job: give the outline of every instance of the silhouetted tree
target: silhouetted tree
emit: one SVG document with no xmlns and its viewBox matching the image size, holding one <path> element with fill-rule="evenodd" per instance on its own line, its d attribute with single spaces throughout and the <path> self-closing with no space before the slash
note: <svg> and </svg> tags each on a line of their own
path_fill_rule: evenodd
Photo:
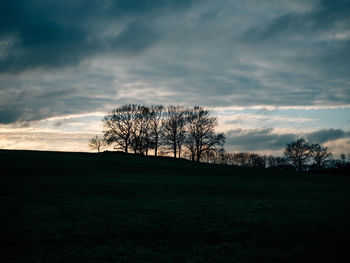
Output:
<svg viewBox="0 0 350 263">
<path fill-rule="evenodd" d="M 148 152 L 150 144 L 150 129 L 149 131 L 150 123 L 149 121 L 150 117 L 150 111 L 148 107 L 139 105 L 136 105 L 134 112 L 133 124 L 132 126 L 130 140 L 130 145 L 134 152 L 135 153 L 148 155 Z"/>
<path fill-rule="evenodd" d="M 190 155 L 189 160 L 190 158 L 192 162 L 193 160 L 194 162 L 196 153 L 195 143 L 195 139 L 191 136 L 186 136 L 185 141 L 185 145 Z M 208 155 L 206 155 L 207 160 L 209 160 L 206 162 L 209 162 L 210 151 L 208 151 Z"/>
<path fill-rule="evenodd" d="M 217 146 L 221 146 L 225 143 L 225 138 L 223 134 L 215 134 L 215 128 L 217 125 L 217 121 L 216 117 L 210 116 L 210 112 L 196 105 L 193 109 L 188 110 L 187 117 L 187 136 L 186 143 L 187 149 L 191 152 L 192 160 L 197 159 L 195 160 L 199 162 L 203 153 L 209 151 L 213 148 Z"/>
<path fill-rule="evenodd" d="M 340 157 L 342 164 L 345 164 L 346 158 L 346 156 L 343 152 L 342 154 L 341 152 Z"/>
<path fill-rule="evenodd" d="M 162 137 L 163 143 L 170 148 L 173 153 L 174 158 L 176 158 L 178 152 L 178 157 L 181 158 L 181 150 L 185 139 L 186 129 L 185 131 L 186 121 L 186 115 L 187 111 L 183 107 L 177 106 L 168 106 L 164 114 Z"/>
<path fill-rule="evenodd" d="M 99 153 L 106 144 L 106 142 L 103 137 L 101 137 L 97 135 L 96 136 L 90 139 L 89 141 L 89 145 L 90 149 L 95 150 Z"/>
<path fill-rule="evenodd" d="M 309 147 L 311 147 L 311 156 L 313 159 L 315 163 L 317 169 L 319 170 L 325 167 L 325 165 L 329 160 L 329 159 L 332 155 L 332 153 L 328 152 L 328 148 L 326 147 L 322 147 L 321 145 L 317 144 L 313 144 Z"/>
<path fill-rule="evenodd" d="M 327 168 L 330 169 L 338 169 L 342 167 L 343 166 L 341 160 L 337 159 L 331 159 L 327 164 Z"/>
<path fill-rule="evenodd" d="M 233 154 L 231 162 L 236 165 L 244 167 L 250 167 L 261 168 L 265 168 L 266 164 L 267 161 L 266 161 L 264 156 L 260 156 L 259 154 L 247 152 L 239 152 L 241 153 L 237 153 Z"/>
<path fill-rule="evenodd" d="M 163 120 L 162 122 L 163 117 L 162 115 L 164 108 L 162 105 L 153 105 L 150 107 L 149 118 L 149 126 L 151 139 L 151 143 L 152 147 L 154 150 L 154 154 L 156 157 L 158 153 L 158 149 L 160 145 L 160 139 L 163 127 Z"/>
<path fill-rule="evenodd" d="M 128 104 L 115 109 L 109 114 L 103 118 L 104 128 L 104 137 L 108 145 L 115 144 L 115 149 L 120 149 L 127 153 L 130 146 L 131 135 L 132 135 L 134 124 L 136 111 L 138 106 L 133 104 Z"/>
<path fill-rule="evenodd" d="M 204 159 L 207 163 L 220 164 L 227 164 L 226 161 L 226 154 L 224 149 L 222 148 L 213 148 L 209 150 L 204 152 L 203 153 L 202 159 Z"/>
<path fill-rule="evenodd" d="M 286 157 L 288 161 L 292 163 L 297 170 L 299 172 L 303 171 L 304 167 L 310 159 L 312 151 L 311 146 L 303 139 L 299 139 L 295 141 L 288 144 L 287 145 L 284 152 L 284 156 Z"/>
<path fill-rule="evenodd" d="M 237 153 L 236 152 L 233 156 L 235 164 L 239 166 L 245 167 L 249 166 L 249 153 L 241 152 Z"/>
<path fill-rule="evenodd" d="M 120 149 L 127 153 L 130 149 L 136 154 L 143 154 L 147 155 L 152 148 L 156 157 L 161 143 L 173 152 L 174 158 L 181 157 L 183 145 L 186 143 L 187 148 L 191 153 L 191 159 L 199 161 L 204 152 L 212 150 L 222 146 L 224 144 L 225 138 L 223 134 L 217 134 L 213 131 L 218 122 L 215 117 L 210 116 L 209 111 L 197 106 L 192 109 L 176 106 L 169 106 L 166 108 L 160 105 L 153 105 L 149 107 L 144 105 L 128 104 L 115 109 L 103 118 L 104 128 L 104 138 L 108 145 L 114 145 L 114 149 Z"/>
<path fill-rule="evenodd" d="M 280 170 L 289 169 L 289 165 L 290 166 L 287 159 L 283 157 L 277 156 L 273 156 L 271 155 L 267 157 L 267 165 L 269 167 L 267 168 Z"/>
<path fill-rule="evenodd" d="M 220 148 L 216 151 L 218 152 L 219 160 L 219 164 L 226 165 L 228 164 L 227 156 L 224 148 Z"/>
<path fill-rule="evenodd" d="M 234 158 L 234 154 L 232 153 L 228 153 L 230 152 L 226 153 L 226 160 L 228 165 L 235 165 Z"/>
<path fill-rule="evenodd" d="M 249 157 L 250 161 L 251 167 L 260 168 L 265 168 L 265 161 L 263 157 L 255 153 L 251 153 Z"/>
</svg>

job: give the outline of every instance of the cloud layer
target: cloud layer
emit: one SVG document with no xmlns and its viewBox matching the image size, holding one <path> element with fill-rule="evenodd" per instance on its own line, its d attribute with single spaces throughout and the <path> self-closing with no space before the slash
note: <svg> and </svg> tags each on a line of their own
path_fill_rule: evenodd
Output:
<svg viewBox="0 0 350 263">
<path fill-rule="evenodd" d="M 274 1 L 264 2 L 256 0 L 226 1 L 215 2 L 207 0 L 178 1 L 164 0 L 122 0 L 56 1 L 30 0 L 13 1 L 5 0 L 0 3 L 0 123 L 10 123 L 41 120 L 49 117 L 109 110 L 119 104 L 130 103 L 153 103 L 199 105 L 215 107 L 264 105 L 269 106 L 341 106 L 350 104 L 350 2 L 345 0 Z M 270 141 L 270 147 L 277 147 L 280 141 Z"/>
<path fill-rule="evenodd" d="M 321 144 L 330 143 L 329 145 L 332 146 L 332 142 L 343 139 L 350 140 L 350 132 L 339 129 L 335 129 L 319 130 L 314 132 L 308 133 L 298 133 L 300 134 L 292 133 L 280 133 L 276 132 L 273 128 L 266 128 L 264 129 L 244 129 L 246 130 L 238 129 L 230 130 L 225 133 L 226 137 L 226 148 L 230 151 L 280 151 L 285 148 L 287 144 L 299 138 L 304 138 L 311 143 L 317 143 Z M 349 143 L 347 143 L 347 150 L 350 150 Z M 337 150 L 335 147 L 333 150 Z"/>
</svg>

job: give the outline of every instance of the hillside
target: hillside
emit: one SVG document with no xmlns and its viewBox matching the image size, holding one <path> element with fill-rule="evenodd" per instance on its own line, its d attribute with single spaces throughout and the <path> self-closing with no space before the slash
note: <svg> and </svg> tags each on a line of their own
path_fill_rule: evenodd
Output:
<svg viewBox="0 0 350 263">
<path fill-rule="evenodd" d="M 1 262 L 350 262 L 350 252 L 348 248 L 350 237 L 350 176 L 338 175 L 311 175 L 193 163 L 188 161 L 108 153 L 101 154 L 0 150 L 1 229 Z"/>
</svg>

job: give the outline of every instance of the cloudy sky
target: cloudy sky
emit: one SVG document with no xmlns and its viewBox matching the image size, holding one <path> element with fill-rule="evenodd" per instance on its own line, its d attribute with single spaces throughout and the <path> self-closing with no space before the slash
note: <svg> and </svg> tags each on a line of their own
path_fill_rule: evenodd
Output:
<svg viewBox="0 0 350 263">
<path fill-rule="evenodd" d="M 116 106 L 127 103 L 197 105 L 209 107 L 219 119 L 218 130 L 226 132 L 228 151 L 248 151 L 280 153 L 287 142 L 300 137 L 326 145 L 335 153 L 350 153 L 350 1 L 346 0 L 225 0 L 221 1 L 201 0 L 90 0 L 62 1 L 40 0 L 2 0 L 0 4 L 0 148 L 81 151 L 88 151 L 87 140 L 93 135 L 102 132 L 101 117 Z"/>
</svg>

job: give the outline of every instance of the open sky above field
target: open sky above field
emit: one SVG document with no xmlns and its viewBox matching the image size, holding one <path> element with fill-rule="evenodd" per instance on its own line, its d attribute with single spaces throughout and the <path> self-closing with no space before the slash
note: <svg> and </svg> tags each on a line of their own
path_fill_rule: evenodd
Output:
<svg viewBox="0 0 350 263">
<path fill-rule="evenodd" d="M 95 134 L 102 132 L 101 117 L 116 106 L 129 103 L 198 106 L 210 107 L 219 120 L 218 130 L 226 132 L 226 150 L 231 151 L 248 151 L 280 153 L 287 142 L 300 137 L 329 146 L 334 153 L 350 153 L 350 1 L 346 0 L 273 0 L 269 1 L 249 0 L 233 1 L 183 0 L 122 0 L 54 1 L 32 0 L 13 1 L 5 0 L 0 3 L 0 148 L 82 151 L 88 151 L 87 140 Z"/>
</svg>

